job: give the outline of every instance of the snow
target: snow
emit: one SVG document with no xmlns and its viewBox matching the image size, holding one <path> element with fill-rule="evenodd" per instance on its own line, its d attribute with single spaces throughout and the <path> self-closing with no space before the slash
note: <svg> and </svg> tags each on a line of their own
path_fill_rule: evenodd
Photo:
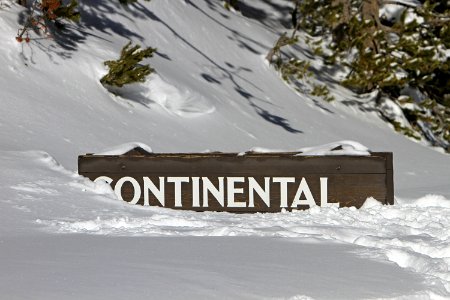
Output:
<svg viewBox="0 0 450 300">
<path fill-rule="evenodd" d="M 425 21 L 423 17 L 417 15 L 414 11 L 410 10 L 407 10 L 407 13 L 405 19 L 405 24 L 409 24 L 415 21 L 417 24 L 421 24 Z"/>
<path fill-rule="evenodd" d="M 370 155 L 369 149 L 365 146 L 357 142 L 353 141 L 341 141 L 327 144 L 319 146 L 302 148 L 298 150 L 302 155 L 306 156 L 329 155 L 344 155 L 361 156 L 365 156 Z"/>
<path fill-rule="evenodd" d="M 422 4 L 418 1 L 412 0 L 402 0 L 398 1 L 395 1 L 395 3 L 382 4 L 382 5 L 379 11 L 379 16 L 386 19 L 390 21 L 399 21 L 402 14 L 408 7 L 416 7 L 421 5 Z M 410 14 L 412 13 L 408 11 L 407 18 L 413 18 L 418 16 L 414 14 Z M 409 20 L 411 21 L 406 21 L 406 23 L 408 23 L 413 20 Z"/>
<path fill-rule="evenodd" d="M 285 153 L 290 152 L 296 155 L 309 156 L 332 155 L 339 155 L 362 156 L 366 156 L 370 155 L 369 149 L 365 146 L 357 142 L 353 141 L 339 141 L 337 142 L 329 143 L 322 145 L 311 147 L 306 147 L 298 149 L 292 150 L 272 149 L 261 147 L 253 147 L 248 151 L 239 153 L 240 156 L 244 155 L 247 153 Z"/>
<path fill-rule="evenodd" d="M 35 299 L 104 299 L 105 295 L 111 300 L 128 298 L 141 299 L 334 299 L 340 295 L 349 299 L 371 298 L 382 295 L 389 297 L 401 294 L 426 300 L 430 294 L 420 291 L 422 278 L 391 264 L 376 262 L 354 253 L 356 247 L 305 239 L 300 241 L 293 239 L 272 239 L 252 237 L 215 238 L 209 237 L 160 238 L 96 237 L 81 235 L 76 237 L 47 235 L 43 237 L 17 240 L 6 240 L 2 250 L 10 256 L 11 260 L 3 261 L 0 286 L 4 295 L 16 295 L 8 299 L 23 299 L 30 295 Z M 330 268 L 337 260 L 343 268 Z M 382 290 L 374 291 L 373 285 L 384 285 Z M 85 253 L 84 257 L 80 260 L 80 253 Z M 76 258 L 78 263 L 71 263 Z M 347 269 L 352 271 L 349 276 Z M 33 254 L 28 249 L 34 249 Z"/>
<path fill-rule="evenodd" d="M 107 89 L 111 92 L 125 100 L 134 102 L 150 108 L 153 104 L 157 104 L 167 112 L 167 113 L 182 117 L 196 117 L 214 112 L 215 107 L 208 102 L 202 95 L 197 94 L 186 88 L 181 89 L 172 85 L 163 79 L 157 74 L 151 74 L 144 83 L 135 83 L 118 88 L 109 86 Z"/>
<path fill-rule="evenodd" d="M 295 152 L 297 151 L 278 149 L 272 149 L 261 147 L 253 147 L 249 150 L 244 152 L 239 153 L 238 155 L 242 156 L 246 154 L 247 153 L 276 153 L 291 152 Z"/>
<path fill-rule="evenodd" d="M 4 299 L 143 299 L 235 299 L 445 299 L 450 297 L 449 274 L 450 156 L 435 151 L 425 144 L 415 142 L 392 130 L 373 108 L 373 99 L 367 96 L 358 97 L 335 84 L 331 74 L 324 72 L 322 62 L 312 61 L 318 80 L 328 85 L 337 101 L 328 103 L 300 94 L 280 80 L 280 76 L 262 60 L 282 29 L 279 14 L 272 14 L 272 5 L 289 9 L 291 1 L 245 1 L 242 13 L 230 13 L 223 9 L 221 2 L 168 0 L 140 1 L 125 9 L 116 1 L 97 0 L 81 2 L 82 24 L 68 26 L 66 39 L 45 39 L 19 44 L 13 39 L 18 29 L 17 18 L 24 10 L 14 3 L 0 9 L 0 80 L 2 108 L 0 114 L 0 290 Z M 240 153 L 248 149 L 301 149 L 308 154 L 347 151 L 362 155 L 368 150 L 393 152 L 396 205 L 380 206 L 372 200 L 367 201 L 363 209 L 327 207 L 289 213 L 241 215 L 222 213 L 200 213 L 134 206 L 118 200 L 109 186 L 102 182 L 94 183 L 76 174 L 77 156 L 84 153 L 122 154 L 136 146 L 157 152 L 200 152 L 204 150 Z M 147 62 L 158 71 L 145 82 L 112 94 L 98 82 L 106 72 L 102 61 L 114 59 L 129 39 L 142 45 L 158 48 L 158 54 Z M 290 50 L 305 58 L 304 44 Z M 328 145 L 317 148 L 304 149 L 310 145 Z M 343 150 L 330 151 L 340 144 Z"/>
<path fill-rule="evenodd" d="M 398 104 L 392 100 L 386 97 L 381 97 L 380 102 L 380 107 L 382 110 L 387 119 L 394 121 L 399 123 L 398 124 L 404 128 L 410 128 L 410 127 L 409 123 L 402 110 Z"/>
<path fill-rule="evenodd" d="M 96 299 L 107 293 L 114 300 L 126 294 L 140 296 L 150 293 L 159 297 L 180 299 L 187 295 L 193 297 L 212 298 L 289 298 L 304 295 L 317 299 L 331 299 L 338 295 L 345 299 L 406 297 L 431 298 L 447 295 L 450 279 L 448 275 L 450 246 L 448 228 L 450 224 L 450 201 L 441 196 L 429 195 L 416 200 L 398 199 L 395 206 L 382 206 L 375 200 L 368 200 L 360 211 L 354 208 L 316 207 L 309 210 L 275 214 L 261 214 L 199 213 L 158 208 L 133 206 L 117 200 L 109 186 L 92 182 L 62 167 L 46 153 L 30 151 L 26 152 L 3 152 L 0 159 L 2 180 L 0 187 L 2 192 L 0 230 L 2 253 L 0 259 L 2 266 L 1 289 L 19 297 L 31 292 L 39 298 L 77 297 L 84 296 Z M 229 282 L 236 289 L 228 289 L 221 281 Z M 29 286 L 28 290 L 18 289 L 18 283 Z M 176 281 L 178 286 L 167 290 Z M 149 285 L 142 285 L 144 278 Z M 16 168 L 25 164 L 27 168 Z"/>
<path fill-rule="evenodd" d="M 137 142 L 133 142 L 129 143 L 126 143 L 108 148 L 101 151 L 97 153 L 94 154 L 96 155 L 100 155 L 104 156 L 108 155 L 110 156 L 119 155 L 123 155 L 132 150 L 136 148 L 140 148 L 149 153 L 152 153 L 153 151 L 151 147 L 143 143 Z"/>
</svg>

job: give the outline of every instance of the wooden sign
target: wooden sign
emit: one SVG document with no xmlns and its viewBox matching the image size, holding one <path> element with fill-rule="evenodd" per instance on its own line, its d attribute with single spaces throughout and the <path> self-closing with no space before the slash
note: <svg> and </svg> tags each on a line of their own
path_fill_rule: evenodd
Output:
<svg viewBox="0 0 450 300">
<path fill-rule="evenodd" d="M 125 154 L 117 156 L 85 155 L 79 156 L 78 163 L 79 174 L 87 177 L 94 181 L 103 180 L 111 185 L 118 198 L 133 204 L 156 206 L 178 209 L 200 211 L 221 211 L 245 213 L 264 212 L 278 212 L 282 210 L 305 209 L 315 205 L 325 206 L 332 205 L 360 207 L 368 197 L 373 197 L 384 204 L 394 204 L 392 153 L 373 153 L 369 156 L 301 156 L 296 153 L 248 153 L 244 155 L 221 153 L 157 154 L 146 153 L 139 147 Z"/>
</svg>

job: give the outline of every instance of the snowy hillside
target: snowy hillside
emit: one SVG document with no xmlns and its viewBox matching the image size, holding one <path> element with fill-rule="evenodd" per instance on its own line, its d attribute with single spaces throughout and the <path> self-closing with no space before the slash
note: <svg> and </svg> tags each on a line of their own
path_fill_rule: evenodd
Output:
<svg viewBox="0 0 450 300">
<path fill-rule="evenodd" d="M 328 84 L 337 100 L 329 103 L 300 94 L 286 84 L 263 59 L 283 29 L 283 18 L 274 9 L 287 9 L 290 1 L 246 1 L 242 14 L 226 11 L 219 0 L 165 0 L 141 1 L 127 7 L 110 0 L 80 0 L 81 23 L 70 25 L 66 34 L 55 39 L 36 39 L 29 43 L 18 43 L 14 38 L 25 10 L 14 3 L 0 9 L 0 162 L 0 294 L 2 299 L 188 299 L 261 299 L 359 299 L 363 298 L 450 299 L 450 156 L 415 142 L 397 133 L 360 99 L 336 85 L 330 75 L 321 71 L 317 80 Z M 393 151 L 396 205 L 382 207 L 369 200 L 363 209 L 315 208 L 304 212 L 264 215 L 234 215 L 223 213 L 195 213 L 136 207 L 118 201 L 107 186 L 92 183 L 76 174 L 77 155 L 98 152 L 112 146 L 129 142 L 144 142 L 156 152 L 231 151 L 241 152 L 252 148 L 297 149 L 341 140 L 354 140 L 374 151 Z M 119 51 L 128 40 L 158 49 L 158 54 L 148 61 L 157 71 L 143 85 L 131 87 L 123 97 L 111 95 L 98 81 L 106 72 L 103 61 L 117 58 Z M 317 60 L 313 65 L 320 71 L 321 63 Z M 299 55 L 309 54 L 298 46 Z"/>
</svg>

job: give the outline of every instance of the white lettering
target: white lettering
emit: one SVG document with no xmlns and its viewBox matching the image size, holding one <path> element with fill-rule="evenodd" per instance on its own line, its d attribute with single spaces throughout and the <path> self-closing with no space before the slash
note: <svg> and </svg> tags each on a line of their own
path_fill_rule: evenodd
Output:
<svg viewBox="0 0 450 300">
<path fill-rule="evenodd" d="M 242 207 L 246 207 L 246 202 L 236 202 L 235 199 L 235 194 L 242 194 L 243 192 L 243 188 L 236 188 L 235 185 L 237 183 L 241 183 L 245 182 L 245 178 L 243 177 L 228 177 L 227 180 L 227 206 L 230 207 L 237 207 L 235 208 Z"/>
<path fill-rule="evenodd" d="M 308 205 L 311 207 L 316 205 L 312 194 L 307 183 L 305 178 L 303 177 L 300 183 L 297 191 L 293 201 L 291 207 L 296 207 L 299 205 Z M 304 193 L 306 198 L 305 200 L 300 200 L 302 193 Z"/>
<path fill-rule="evenodd" d="M 143 177 L 143 185 L 140 185 L 136 179 L 132 177 L 127 176 L 119 179 L 114 187 L 114 191 L 118 199 L 123 200 L 122 192 L 124 184 L 129 183 L 134 187 L 133 196 L 129 204 L 137 204 L 141 196 L 141 187 L 143 190 L 144 206 L 150 206 L 151 193 L 164 208 L 165 204 L 165 182 L 174 183 L 174 207 L 183 207 L 186 203 L 183 204 L 183 188 L 188 189 L 183 183 L 189 183 L 192 179 L 192 207 L 209 207 L 209 192 L 216 199 L 220 206 L 224 207 L 237 208 L 255 208 L 255 197 L 259 197 L 264 202 L 267 207 L 271 207 L 271 201 L 270 192 L 273 187 L 271 187 L 271 178 L 273 183 L 278 183 L 280 188 L 280 208 L 296 208 L 301 205 L 307 205 L 311 207 L 316 205 L 315 200 L 305 177 L 302 177 L 290 207 L 288 204 L 288 193 L 292 187 L 288 183 L 296 183 L 295 177 L 263 177 L 265 182 L 260 184 L 254 177 L 217 177 L 218 187 L 207 177 L 166 177 L 159 177 L 159 186 L 156 186 L 154 182 L 148 177 Z M 328 203 L 328 177 L 320 177 L 320 206 L 325 207 L 336 204 L 334 203 Z M 103 181 L 111 185 L 114 180 L 107 176 L 99 176 L 93 182 Z M 236 195 L 248 192 L 249 198 L 244 200 L 236 201 Z M 239 184 L 245 183 L 248 179 L 248 185 L 240 187 Z M 225 183 L 224 179 L 226 179 L 226 196 L 225 193 Z M 185 195 L 190 193 L 186 191 Z"/>
<path fill-rule="evenodd" d="M 124 200 L 122 197 L 122 187 L 125 182 L 130 182 L 133 186 L 134 190 L 134 194 L 132 200 L 128 203 L 132 204 L 136 204 L 139 200 L 141 195 L 141 189 L 139 184 L 134 178 L 127 176 L 119 179 L 115 186 L 114 190 L 116 195 L 120 200 Z"/>
<path fill-rule="evenodd" d="M 287 184 L 295 182 L 295 178 L 293 177 L 275 177 L 271 180 L 275 183 L 280 183 L 280 207 L 282 208 L 286 208 L 288 207 L 287 200 Z"/>
<path fill-rule="evenodd" d="M 322 207 L 326 207 L 330 206 L 330 203 L 328 203 L 328 178 L 325 177 L 321 177 L 320 180 L 321 198 L 321 205 Z M 337 205 L 339 208 L 339 202 L 335 203 L 333 203 L 333 205 Z"/>
<path fill-rule="evenodd" d="M 165 196 L 164 181 L 164 177 L 159 177 L 159 190 L 154 184 L 149 177 L 143 177 L 144 187 L 144 206 L 149 206 L 149 195 L 148 191 L 149 189 L 164 208 L 165 205 Z"/>
<path fill-rule="evenodd" d="M 200 190 L 199 177 L 192 177 L 192 207 L 200 207 L 200 203 L 199 190 Z"/>
<path fill-rule="evenodd" d="M 181 194 L 182 196 L 181 189 L 181 184 L 184 182 L 189 182 L 189 177 L 168 177 L 167 179 L 167 183 L 168 182 L 174 183 L 175 199 L 175 207 L 182 207 L 182 201 Z"/>
<path fill-rule="evenodd" d="M 252 177 L 249 177 L 249 203 L 248 207 L 254 207 L 254 191 L 258 194 L 268 207 L 270 207 L 270 177 L 264 177 L 264 189 L 260 186 L 258 182 Z"/>
<path fill-rule="evenodd" d="M 218 177 L 219 183 L 219 189 L 217 189 L 207 177 L 202 177 L 203 185 L 203 207 L 208 207 L 208 192 L 212 192 L 211 193 L 217 200 L 222 207 L 224 207 L 224 177 Z"/>
<path fill-rule="evenodd" d="M 327 195 L 328 193 L 327 184 L 328 178 L 321 177 L 320 180 L 321 199 L 321 206 L 324 207 L 328 206 L 328 199 Z"/>
</svg>

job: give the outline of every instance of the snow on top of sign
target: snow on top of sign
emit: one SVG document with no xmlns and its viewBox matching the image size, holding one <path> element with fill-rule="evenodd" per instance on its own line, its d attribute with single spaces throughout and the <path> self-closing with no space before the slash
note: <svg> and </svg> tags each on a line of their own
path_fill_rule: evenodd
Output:
<svg viewBox="0 0 450 300">
<path fill-rule="evenodd" d="M 274 149 L 259 147 L 252 147 L 250 150 L 243 152 L 238 153 L 238 156 L 243 156 L 249 153 L 279 153 L 288 152 L 292 152 L 294 151 L 278 149 Z M 295 150 L 294 152 L 296 152 Z"/>
<path fill-rule="evenodd" d="M 103 151 L 93 154 L 96 155 L 123 155 L 132 150 L 136 148 L 140 148 L 149 153 L 152 153 L 153 151 L 151 147 L 145 144 L 138 142 L 129 142 L 131 143 L 126 143 L 115 146 L 105 149 Z"/>
<path fill-rule="evenodd" d="M 344 155 L 363 156 L 370 155 L 369 149 L 360 143 L 353 141 L 340 141 L 326 144 L 312 147 L 307 147 L 295 150 L 274 149 L 259 147 L 253 147 L 248 151 L 239 153 L 238 156 L 242 156 L 248 153 L 278 153 L 289 152 L 298 153 L 297 155 L 315 156 L 318 155 Z M 104 149 L 103 151 L 95 153 L 94 155 L 123 155 L 136 148 L 140 148 L 149 153 L 154 153 L 151 147 L 143 143 L 137 142 L 131 142 Z M 201 153 L 212 153 L 212 150 L 206 150 Z"/>
<path fill-rule="evenodd" d="M 311 156 L 328 155 L 344 155 L 361 156 L 365 156 L 370 155 L 369 149 L 365 146 L 357 142 L 353 141 L 345 140 L 312 147 L 307 147 L 295 150 L 289 150 L 271 149 L 259 147 L 255 147 L 251 148 L 248 152 L 242 152 L 237 155 L 241 156 L 247 153 L 270 153 L 291 152 L 298 153 L 297 155 Z"/>
<path fill-rule="evenodd" d="M 347 141 L 340 141 L 318 146 L 312 147 L 307 147 L 298 149 L 299 155 L 311 156 L 322 155 L 346 155 L 361 156 L 365 156 L 370 155 L 369 149 L 363 145 L 357 142 L 353 141 L 345 140 Z"/>
</svg>

